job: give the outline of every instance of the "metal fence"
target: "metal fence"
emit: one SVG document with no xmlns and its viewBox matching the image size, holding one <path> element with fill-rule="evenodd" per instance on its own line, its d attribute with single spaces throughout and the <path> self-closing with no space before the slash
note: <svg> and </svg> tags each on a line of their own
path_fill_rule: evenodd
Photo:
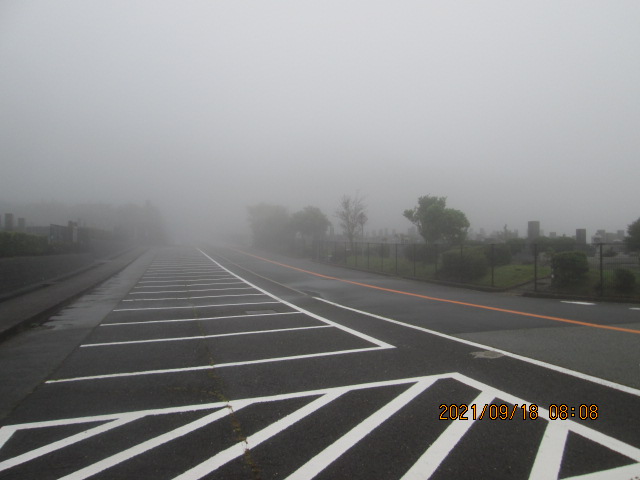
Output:
<svg viewBox="0 0 640 480">
<path fill-rule="evenodd" d="M 625 251 L 621 244 L 610 244 L 580 245 L 564 241 L 527 244 L 523 241 L 511 243 L 445 245 L 399 244 L 365 242 L 324 241 L 319 242 L 296 244 L 295 250 L 298 255 L 312 256 L 317 261 L 369 271 L 440 282 L 464 285 L 495 290 L 517 290 L 589 297 L 613 297 L 640 300 L 640 264 L 638 254 Z"/>
</svg>

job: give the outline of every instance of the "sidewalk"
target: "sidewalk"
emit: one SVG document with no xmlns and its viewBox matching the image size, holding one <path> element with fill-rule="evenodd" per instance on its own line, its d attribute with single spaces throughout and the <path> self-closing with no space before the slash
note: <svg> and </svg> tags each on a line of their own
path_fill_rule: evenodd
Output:
<svg viewBox="0 0 640 480">
<path fill-rule="evenodd" d="M 47 317 L 75 298 L 90 290 L 122 270 L 146 251 L 146 247 L 136 247 L 121 254 L 102 261 L 95 262 L 91 267 L 82 269 L 74 274 L 61 277 L 54 279 L 28 290 L 24 294 L 16 296 L 0 302 L 0 340 L 30 325 L 39 323 L 47 319 Z"/>
</svg>

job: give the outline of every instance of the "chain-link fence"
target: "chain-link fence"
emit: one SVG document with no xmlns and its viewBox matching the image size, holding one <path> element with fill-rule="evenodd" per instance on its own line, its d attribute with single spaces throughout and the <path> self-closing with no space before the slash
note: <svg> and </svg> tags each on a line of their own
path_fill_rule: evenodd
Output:
<svg viewBox="0 0 640 480">
<path fill-rule="evenodd" d="M 369 271 L 498 290 L 516 289 L 544 293 L 553 293 L 592 297 L 611 297 L 640 299 L 640 263 L 637 253 L 626 252 L 622 244 L 579 245 L 565 241 L 527 244 L 524 240 L 506 243 L 453 245 L 397 244 L 370 242 L 358 242 L 324 241 L 311 244 L 296 244 L 296 252 L 301 255 L 311 256 L 318 261 L 346 266 Z"/>
</svg>

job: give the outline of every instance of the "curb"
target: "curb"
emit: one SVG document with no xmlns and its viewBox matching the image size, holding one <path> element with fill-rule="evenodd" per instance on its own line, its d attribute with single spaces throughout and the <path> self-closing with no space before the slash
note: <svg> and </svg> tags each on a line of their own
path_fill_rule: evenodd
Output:
<svg viewBox="0 0 640 480">
<path fill-rule="evenodd" d="M 546 292 L 523 292 L 522 296 L 533 298 L 546 298 L 562 300 L 580 301 L 599 302 L 631 304 L 636 304 L 640 303 L 639 299 L 632 297 L 617 297 L 576 295 Z"/>
</svg>

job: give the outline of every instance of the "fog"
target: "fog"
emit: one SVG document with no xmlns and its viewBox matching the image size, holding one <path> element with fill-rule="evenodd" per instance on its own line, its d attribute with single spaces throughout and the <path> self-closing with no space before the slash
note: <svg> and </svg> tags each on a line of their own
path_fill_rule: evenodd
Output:
<svg viewBox="0 0 640 480">
<path fill-rule="evenodd" d="M 148 200 L 162 209 L 176 233 L 202 235 L 246 229 L 246 206 L 261 202 L 285 205 L 293 212 L 307 205 L 318 206 L 338 225 L 333 215 L 341 195 L 360 193 L 368 204 L 369 228 L 405 230 L 411 225 L 401 214 L 425 194 L 448 196 L 448 206 L 464 211 L 475 230 L 517 229 L 526 236 L 527 220 L 539 220 L 544 231 L 573 234 L 576 228 L 619 230 L 640 216 L 639 160 L 640 156 L 640 3 L 636 1 L 494 1 L 478 2 L 285 0 L 273 1 L 93 1 L 0 1 L 0 202 L 142 203 Z"/>
</svg>

